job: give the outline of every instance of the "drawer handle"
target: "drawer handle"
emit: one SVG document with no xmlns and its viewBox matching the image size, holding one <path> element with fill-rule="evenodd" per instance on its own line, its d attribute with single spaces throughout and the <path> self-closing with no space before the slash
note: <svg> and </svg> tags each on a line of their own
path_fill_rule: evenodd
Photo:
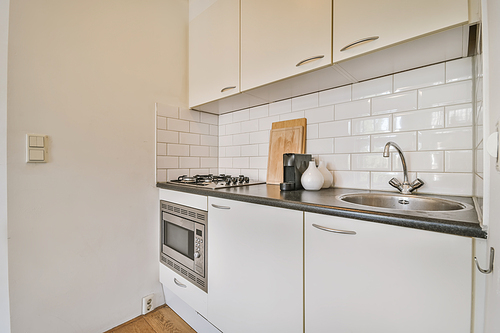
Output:
<svg viewBox="0 0 500 333">
<path fill-rule="evenodd" d="M 374 41 L 380 38 L 378 37 L 380 36 L 375 36 L 371 37 L 363 38 L 347 45 L 339 51 L 341 52 L 353 47 L 360 45 L 367 42 Z"/>
<path fill-rule="evenodd" d="M 174 283 L 178 286 L 182 288 L 186 288 L 188 287 L 184 284 L 183 284 L 180 282 L 175 278 L 174 279 Z"/>
<path fill-rule="evenodd" d="M 334 233 L 352 235 L 356 235 L 356 232 L 354 231 L 345 230 L 335 229 L 330 228 L 322 226 L 316 224 L 312 224 L 312 226 L 318 229 L 325 231 Z"/>
<path fill-rule="evenodd" d="M 490 249 L 490 261 L 489 266 L 487 270 L 482 269 L 479 265 L 477 258 L 478 257 L 474 257 L 475 262 L 478 269 L 481 273 L 485 274 L 489 274 L 493 271 L 494 257 L 494 249 L 492 246 Z"/>
<path fill-rule="evenodd" d="M 221 93 L 226 91 L 229 90 L 234 89 L 237 87 L 235 86 L 230 86 L 226 87 L 222 89 L 221 88 Z"/>
<path fill-rule="evenodd" d="M 222 206 L 214 204 L 212 204 L 212 207 L 219 209 L 224 209 L 228 210 L 231 208 L 228 206 Z"/>
<path fill-rule="evenodd" d="M 296 64 L 296 67 L 298 67 L 309 62 L 317 60 L 324 58 L 324 55 L 319 55 L 321 56 L 317 56 L 313 57 L 303 60 Z"/>
</svg>

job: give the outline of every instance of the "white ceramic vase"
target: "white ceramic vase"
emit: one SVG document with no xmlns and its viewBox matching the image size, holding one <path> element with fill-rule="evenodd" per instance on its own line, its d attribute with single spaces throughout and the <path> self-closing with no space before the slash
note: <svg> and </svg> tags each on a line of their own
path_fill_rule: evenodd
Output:
<svg viewBox="0 0 500 333">
<path fill-rule="evenodd" d="M 309 166 L 308 167 L 304 172 L 301 177 L 301 183 L 305 190 L 318 190 L 322 188 L 324 182 L 324 178 L 321 172 L 316 168 L 315 161 L 313 160 L 309 162 Z"/>
<path fill-rule="evenodd" d="M 324 182 L 322 188 L 329 188 L 332 186 L 333 182 L 333 176 L 329 170 L 327 169 L 325 164 L 324 161 L 320 161 L 319 163 L 318 170 L 320 171 L 324 178 Z"/>
</svg>

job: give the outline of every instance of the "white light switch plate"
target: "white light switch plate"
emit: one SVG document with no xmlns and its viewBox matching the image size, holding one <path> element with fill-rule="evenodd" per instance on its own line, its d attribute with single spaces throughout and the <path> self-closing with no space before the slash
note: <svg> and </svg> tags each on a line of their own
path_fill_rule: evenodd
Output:
<svg viewBox="0 0 500 333">
<path fill-rule="evenodd" d="M 36 134 L 26 134 L 26 163 L 47 163 L 47 147 L 48 141 L 46 135 Z"/>
</svg>

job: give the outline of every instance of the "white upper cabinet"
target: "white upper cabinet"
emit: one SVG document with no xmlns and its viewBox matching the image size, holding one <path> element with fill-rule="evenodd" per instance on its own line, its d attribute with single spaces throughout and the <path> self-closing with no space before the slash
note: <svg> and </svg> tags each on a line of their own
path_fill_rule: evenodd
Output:
<svg viewBox="0 0 500 333">
<path fill-rule="evenodd" d="M 376 0 L 334 0 L 333 19 L 333 61 L 336 62 L 428 34 L 468 22 L 468 0 Z"/>
<path fill-rule="evenodd" d="M 193 19 L 189 25 L 189 107 L 195 106 L 236 94 L 240 92 L 239 75 L 239 0 L 218 0 L 207 9 Z"/>
<path fill-rule="evenodd" d="M 332 29 L 332 0 L 241 0 L 241 90 L 243 91 L 316 69 L 332 63 L 331 51 Z"/>
</svg>

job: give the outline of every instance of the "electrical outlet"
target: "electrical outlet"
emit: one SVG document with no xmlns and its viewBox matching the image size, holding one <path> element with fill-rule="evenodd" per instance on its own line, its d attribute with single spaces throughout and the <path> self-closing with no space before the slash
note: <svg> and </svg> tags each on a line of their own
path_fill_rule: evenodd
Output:
<svg viewBox="0 0 500 333">
<path fill-rule="evenodd" d="M 150 295 L 143 297 L 142 302 L 142 314 L 145 314 L 150 312 L 155 308 L 154 299 L 154 294 L 150 294 Z"/>
</svg>

